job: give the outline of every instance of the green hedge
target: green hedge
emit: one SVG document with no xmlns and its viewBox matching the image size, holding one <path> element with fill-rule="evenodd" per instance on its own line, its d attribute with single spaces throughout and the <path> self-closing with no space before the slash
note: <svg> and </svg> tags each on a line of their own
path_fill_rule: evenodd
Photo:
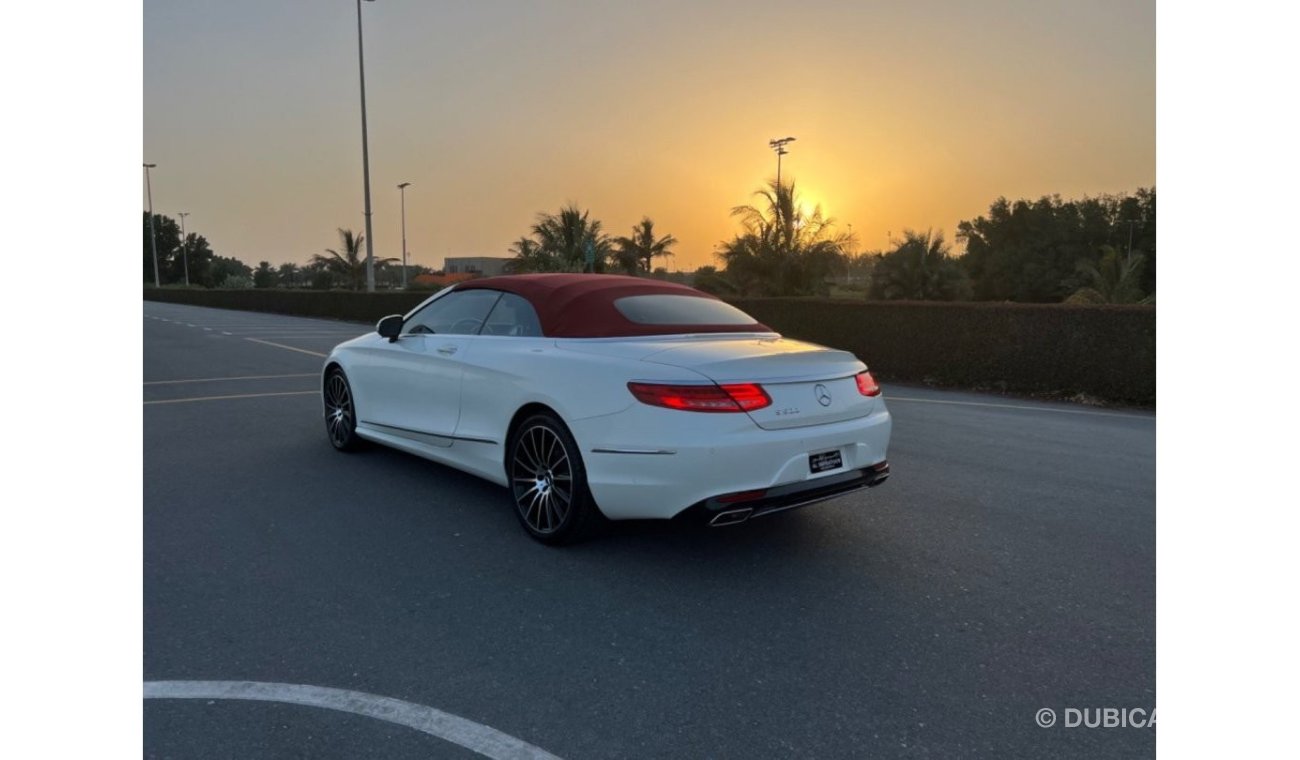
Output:
<svg viewBox="0 0 1300 760">
<path fill-rule="evenodd" d="M 786 335 L 849 350 L 861 357 L 881 379 L 1062 397 L 1083 394 L 1104 401 L 1154 406 L 1156 397 L 1156 312 L 1153 306 L 1084 306 L 1049 304 L 904 302 L 868 302 L 847 300 L 775 299 L 737 299 L 732 303 Z"/>
<path fill-rule="evenodd" d="M 260 289 L 238 290 L 207 290 L 161 289 L 145 288 L 144 299 L 217 308 L 255 311 L 373 323 L 387 315 L 406 312 L 430 296 L 432 292 L 404 291 L 365 293 L 342 291 Z"/>
<path fill-rule="evenodd" d="M 736 305 L 785 335 L 853 351 L 883 380 L 1063 397 L 1081 394 L 1108 402 L 1155 405 L 1156 308 L 1147 306 L 1090 306 L 990 303 L 878 302 L 830 299 L 768 298 L 733 300 Z M 388 314 L 404 313 L 431 294 L 424 292 L 363 293 L 332 291 L 145 289 L 145 300 L 339 319 L 371 323 Z"/>
</svg>

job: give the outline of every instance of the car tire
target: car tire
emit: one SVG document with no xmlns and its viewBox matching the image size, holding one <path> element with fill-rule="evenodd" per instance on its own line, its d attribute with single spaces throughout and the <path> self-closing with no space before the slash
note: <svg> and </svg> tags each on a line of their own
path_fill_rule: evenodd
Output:
<svg viewBox="0 0 1300 760">
<path fill-rule="evenodd" d="M 322 389 L 322 398 L 324 407 L 326 431 L 331 444 L 337 450 L 346 452 L 357 451 L 364 443 L 356 433 L 356 410 L 354 398 L 346 376 L 340 368 L 334 367 L 326 375 Z"/>
<path fill-rule="evenodd" d="M 521 524 L 531 537 L 547 545 L 561 545 L 574 543 L 590 536 L 604 519 L 588 488 L 585 468 L 576 441 L 561 420 L 549 413 L 539 413 L 526 418 L 517 426 L 508 443 L 506 468 L 516 514 Z"/>
</svg>

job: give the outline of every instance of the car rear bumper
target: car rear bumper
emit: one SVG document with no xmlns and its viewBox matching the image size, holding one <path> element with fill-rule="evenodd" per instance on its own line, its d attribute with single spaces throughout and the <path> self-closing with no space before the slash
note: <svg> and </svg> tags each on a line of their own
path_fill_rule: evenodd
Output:
<svg viewBox="0 0 1300 760">
<path fill-rule="evenodd" d="M 583 454 L 589 487 L 602 512 L 611 519 L 670 519 L 689 509 L 720 513 L 727 510 L 710 508 L 726 504 L 729 509 L 752 509 L 746 517 L 794 508 L 882 482 L 888 471 L 872 469 L 885 463 L 892 420 L 882 400 L 868 416 L 839 422 L 780 430 L 762 430 L 744 415 L 697 414 L 637 405 L 622 413 L 570 424 Z M 843 464 L 832 471 L 811 473 L 809 455 L 838 450 Z M 715 501 L 728 495 L 738 498 L 745 496 L 745 503 Z"/>
<path fill-rule="evenodd" d="M 890 477 L 890 469 L 887 462 L 881 462 L 869 467 L 826 478 L 787 485 L 752 494 L 724 494 L 693 505 L 686 512 L 696 513 L 711 526 L 718 527 L 738 524 L 752 518 L 804 507 L 864 489 L 878 486 Z"/>
</svg>

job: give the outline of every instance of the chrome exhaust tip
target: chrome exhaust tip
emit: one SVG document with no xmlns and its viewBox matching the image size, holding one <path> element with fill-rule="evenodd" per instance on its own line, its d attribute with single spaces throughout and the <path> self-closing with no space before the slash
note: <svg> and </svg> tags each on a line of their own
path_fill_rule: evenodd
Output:
<svg viewBox="0 0 1300 760">
<path fill-rule="evenodd" d="M 890 474 L 890 467 L 888 462 L 882 462 L 870 468 L 870 479 L 867 483 L 867 487 L 874 487 L 879 485 L 889 478 Z"/>
<path fill-rule="evenodd" d="M 746 521 L 754 510 L 750 508 L 737 509 L 724 511 L 716 515 L 708 524 L 712 527 L 720 527 L 739 524 Z"/>
</svg>

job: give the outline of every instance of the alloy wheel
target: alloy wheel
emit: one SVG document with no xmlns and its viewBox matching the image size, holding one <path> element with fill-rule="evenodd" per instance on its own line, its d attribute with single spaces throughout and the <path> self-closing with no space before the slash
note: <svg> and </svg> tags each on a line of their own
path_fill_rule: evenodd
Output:
<svg viewBox="0 0 1300 760">
<path fill-rule="evenodd" d="M 333 444 L 339 449 L 348 444 L 353 433 L 353 405 L 347 382 L 341 373 L 335 372 L 326 381 L 324 396 L 326 411 L 327 431 Z"/>
<path fill-rule="evenodd" d="M 513 492 L 518 510 L 525 523 L 538 534 L 551 534 L 562 526 L 573 505 L 573 470 L 571 460 L 563 442 L 553 429 L 543 425 L 536 425 L 522 431 L 516 439 L 511 470 Z"/>
</svg>

